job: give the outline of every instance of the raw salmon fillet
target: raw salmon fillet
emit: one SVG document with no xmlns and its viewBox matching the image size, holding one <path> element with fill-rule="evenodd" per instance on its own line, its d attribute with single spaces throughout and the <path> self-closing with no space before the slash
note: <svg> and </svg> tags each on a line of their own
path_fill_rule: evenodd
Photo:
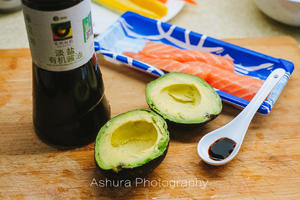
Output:
<svg viewBox="0 0 300 200">
<path fill-rule="evenodd" d="M 180 49 L 170 45 L 148 41 L 145 46 L 143 50 L 138 53 L 149 57 L 165 59 L 169 59 L 178 61 L 182 63 L 196 61 L 202 62 L 222 69 L 234 72 L 234 66 L 233 61 L 227 58 L 213 54 L 205 52 L 195 51 L 183 49 Z"/>
<path fill-rule="evenodd" d="M 239 74 L 235 73 L 236 72 L 231 72 L 212 66 L 210 66 L 211 71 L 208 75 L 205 80 L 213 87 L 220 90 L 236 96 L 250 101 L 255 95 L 261 87 L 263 83 L 264 82 L 259 79 L 257 79 L 252 77 Z M 192 66 L 200 66 L 196 64 L 198 63 L 193 62 L 190 62 L 186 64 L 188 64 Z"/>
<path fill-rule="evenodd" d="M 250 101 L 260 88 L 264 81 L 251 77 L 242 75 L 232 72 L 204 63 L 196 61 L 197 62 L 190 62 L 182 63 L 174 60 L 149 57 L 139 53 L 125 52 L 124 55 L 131 57 L 135 59 L 154 66 L 162 70 L 169 72 L 180 72 L 195 75 L 203 79 L 209 83 L 213 87 L 222 91 Z"/>
<path fill-rule="evenodd" d="M 193 66 L 193 64 L 189 64 L 181 63 L 177 61 L 168 59 L 161 59 L 148 57 L 144 55 L 131 52 L 124 52 L 123 54 L 130 57 L 145 63 L 149 64 L 167 72 L 180 72 L 195 75 L 205 80 L 206 79 L 208 78 L 208 73 L 209 75 L 210 69 L 209 68 L 204 66 L 202 67 Z M 208 64 L 202 63 L 203 65 L 207 65 Z"/>
</svg>

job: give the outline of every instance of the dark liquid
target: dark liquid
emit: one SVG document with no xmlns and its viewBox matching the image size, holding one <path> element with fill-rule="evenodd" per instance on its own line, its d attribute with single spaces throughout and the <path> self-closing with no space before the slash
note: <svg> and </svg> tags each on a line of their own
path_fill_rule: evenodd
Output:
<svg viewBox="0 0 300 200">
<path fill-rule="evenodd" d="M 228 138 L 220 138 L 220 139 L 214 142 L 210 147 L 208 152 L 211 159 L 218 161 L 223 160 L 229 156 L 233 151 L 236 145 L 236 142 Z"/>
<path fill-rule="evenodd" d="M 42 69 L 37 66 L 33 63 L 33 118 L 35 130 L 38 136 L 47 143 L 60 146 L 81 146 L 92 142 L 95 138 L 100 128 L 110 117 L 110 111 L 108 103 L 105 98 L 104 93 L 104 89 L 101 72 L 98 68 L 95 55 L 86 64 L 78 68 L 68 71 L 55 72 Z M 59 10 L 67 8 L 77 4 L 80 0 L 75 1 L 35 0 L 23 0 L 23 4 L 35 9 L 47 11 Z"/>
<path fill-rule="evenodd" d="M 84 0 L 22 0 L 22 3 L 27 6 L 33 9 L 44 11 L 56 11 L 69 8 L 76 5 Z"/>
</svg>

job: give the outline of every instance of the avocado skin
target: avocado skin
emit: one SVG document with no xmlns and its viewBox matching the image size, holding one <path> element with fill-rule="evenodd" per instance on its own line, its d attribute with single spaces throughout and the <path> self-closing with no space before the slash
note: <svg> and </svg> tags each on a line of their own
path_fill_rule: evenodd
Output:
<svg viewBox="0 0 300 200">
<path fill-rule="evenodd" d="M 142 178 L 146 176 L 152 172 L 164 159 L 168 151 L 169 146 L 169 142 L 163 154 L 156 158 L 141 166 L 133 168 L 120 168 L 122 169 L 118 172 L 113 171 L 115 170 L 105 170 L 99 167 L 99 166 L 97 163 L 96 159 L 94 159 L 96 165 L 99 170 L 106 178 L 114 180 L 132 180 L 136 178 Z"/>
</svg>

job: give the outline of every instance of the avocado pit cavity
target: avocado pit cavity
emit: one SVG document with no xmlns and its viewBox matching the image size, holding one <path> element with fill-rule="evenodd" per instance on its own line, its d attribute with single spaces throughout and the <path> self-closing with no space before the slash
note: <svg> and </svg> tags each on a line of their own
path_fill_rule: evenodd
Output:
<svg viewBox="0 0 300 200">
<path fill-rule="evenodd" d="M 162 92 L 167 92 L 170 97 L 175 101 L 179 103 L 197 104 L 201 100 L 201 96 L 198 89 L 193 85 L 185 84 L 174 84 L 176 85 L 172 85 L 163 89 Z"/>
<path fill-rule="evenodd" d="M 153 124 L 149 122 L 140 120 L 141 121 L 130 121 L 124 124 L 123 124 L 115 130 L 112 134 L 111 141 L 111 145 L 116 148 L 122 146 L 132 153 L 142 151 L 149 148 L 154 145 L 157 139 L 158 135 L 157 131 Z"/>
</svg>

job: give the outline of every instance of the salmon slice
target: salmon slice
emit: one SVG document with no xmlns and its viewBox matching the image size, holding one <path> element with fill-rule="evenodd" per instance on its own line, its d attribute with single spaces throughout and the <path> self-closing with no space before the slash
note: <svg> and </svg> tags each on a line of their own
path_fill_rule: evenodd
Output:
<svg viewBox="0 0 300 200">
<path fill-rule="evenodd" d="M 123 54 L 130 57 L 140 61 L 151 65 L 156 67 L 161 70 L 163 70 L 167 72 L 180 72 L 195 75 L 205 80 L 210 72 L 210 68 L 204 66 L 208 64 L 202 63 L 203 67 L 194 66 L 187 64 L 181 63 L 177 61 L 168 59 L 161 59 L 148 57 L 144 55 L 131 52 L 124 52 Z"/>
<path fill-rule="evenodd" d="M 222 91 L 250 101 L 255 95 L 261 87 L 263 83 L 263 81 L 252 77 L 239 74 L 238 74 L 234 72 L 230 72 L 213 66 L 209 66 L 210 70 L 211 73 L 209 73 L 205 80 L 213 87 Z M 187 64 L 195 66 L 201 66 L 194 62 L 189 62 L 191 63 L 185 63 Z"/>
<path fill-rule="evenodd" d="M 162 59 L 158 58 L 148 57 L 142 54 L 129 52 L 125 52 L 124 55 L 131 57 L 135 59 L 154 66 L 162 70 L 169 72 L 179 72 L 186 73 L 198 76 L 206 81 L 213 87 L 222 91 L 250 101 L 261 87 L 263 83 L 261 80 L 251 77 L 238 74 L 234 72 L 227 71 L 211 65 L 204 63 L 196 61 L 197 62 L 190 62 L 182 63 L 174 60 L 168 59 Z"/>
<path fill-rule="evenodd" d="M 143 50 L 139 52 L 139 53 L 149 57 L 175 60 L 183 63 L 188 62 L 198 61 L 201 62 L 226 70 L 234 72 L 234 66 L 233 61 L 227 58 L 217 55 L 205 52 L 195 51 L 183 49 L 180 49 L 170 45 L 148 41 L 145 46 Z"/>
</svg>

